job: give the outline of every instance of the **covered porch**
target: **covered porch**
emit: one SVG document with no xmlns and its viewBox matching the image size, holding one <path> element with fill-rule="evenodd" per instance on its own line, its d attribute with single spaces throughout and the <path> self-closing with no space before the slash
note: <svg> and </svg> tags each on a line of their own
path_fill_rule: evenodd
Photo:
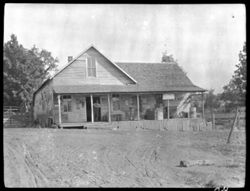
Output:
<svg viewBox="0 0 250 191">
<path fill-rule="evenodd" d="M 165 93 L 167 92 L 153 93 L 146 92 L 144 93 L 104 93 L 82 94 L 54 94 L 54 122 L 63 127 L 88 126 L 111 127 L 111 124 L 116 124 L 126 122 L 159 121 L 174 121 L 170 119 L 183 118 L 181 119 L 202 118 L 204 117 L 204 108 L 203 93 L 199 94 L 202 100 L 197 114 L 197 106 L 193 107 L 189 97 L 193 95 L 187 92 L 177 92 Z M 136 127 L 143 126 L 138 123 L 133 123 Z"/>
</svg>

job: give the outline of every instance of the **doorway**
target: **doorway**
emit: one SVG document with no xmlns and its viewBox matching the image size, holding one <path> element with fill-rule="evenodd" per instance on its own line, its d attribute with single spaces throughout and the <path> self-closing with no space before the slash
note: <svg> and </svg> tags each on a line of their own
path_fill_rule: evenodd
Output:
<svg viewBox="0 0 250 191">
<path fill-rule="evenodd" d="M 87 122 L 91 122 L 91 101 L 90 97 L 86 97 L 86 108 L 87 118 Z"/>
<path fill-rule="evenodd" d="M 94 122 L 102 121 L 101 120 L 101 111 L 100 98 L 99 96 L 95 96 L 95 98 L 93 95 L 93 108 L 94 118 Z M 91 100 L 89 95 L 87 98 L 86 96 L 86 108 L 87 118 L 87 122 L 91 122 L 92 121 L 91 118 Z"/>
</svg>

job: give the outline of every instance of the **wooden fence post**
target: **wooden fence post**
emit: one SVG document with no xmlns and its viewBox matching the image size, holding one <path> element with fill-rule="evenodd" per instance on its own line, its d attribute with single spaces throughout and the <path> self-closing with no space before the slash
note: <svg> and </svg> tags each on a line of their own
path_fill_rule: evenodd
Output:
<svg viewBox="0 0 250 191">
<path fill-rule="evenodd" d="M 231 129 L 227 140 L 227 144 L 230 143 L 230 139 L 234 128 L 238 117 L 238 112 L 239 114 L 238 109 L 239 108 L 236 108 L 236 112 L 235 116 Z"/>
<path fill-rule="evenodd" d="M 202 118 L 205 119 L 204 106 L 204 93 L 202 93 Z"/>
<path fill-rule="evenodd" d="M 11 105 L 9 108 L 9 120 L 11 126 Z"/>
<path fill-rule="evenodd" d="M 215 115 L 213 111 L 212 114 L 212 125 L 213 129 L 216 129 L 215 122 Z"/>
</svg>

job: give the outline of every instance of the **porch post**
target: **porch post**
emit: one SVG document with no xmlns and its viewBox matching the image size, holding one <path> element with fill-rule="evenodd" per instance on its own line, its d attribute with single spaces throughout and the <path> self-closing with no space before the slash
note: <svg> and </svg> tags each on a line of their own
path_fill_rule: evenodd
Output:
<svg viewBox="0 0 250 191">
<path fill-rule="evenodd" d="M 137 109 L 138 121 L 140 120 L 140 113 L 139 100 L 139 94 L 137 94 Z"/>
<path fill-rule="evenodd" d="M 167 111 L 168 115 L 167 116 L 169 120 L 169 98 L 167 101 L 168 107 L 168 111 L 167 109 L 168 113 Z"/>
<path fill-rule="evenodd" d="M 202 91 L 202 118 L 204 119 L 205 118 L 204 109 L 204 93 Z"/>
<path fill-rule="evenodd" d="M 90 95 L 91 101 L 91 121 L 93 124 L 94 120 L 94 116 L 93 105 L 93 95 L 92 94 Z"/>
<path fill-rule="evenodd" d="M 110 109 L 111 105 L 110 104 L 110 94 L 108 94 L 108 121 L 111 122 L 111 113 Z"/>
<path fill-rule="evenodd" d="M 59 125 L 61 125 L 61 102 L 60 95 L 57 96 L 58 100 L 58 105 L 59 107 L 58 106 L 59 118 Z"/>
</svg>

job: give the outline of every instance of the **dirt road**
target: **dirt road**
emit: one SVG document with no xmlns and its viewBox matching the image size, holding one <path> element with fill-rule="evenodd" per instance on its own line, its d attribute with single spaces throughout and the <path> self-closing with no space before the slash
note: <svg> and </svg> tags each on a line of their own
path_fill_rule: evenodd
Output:
<svg viewBox="0 0 250 191">
<path fill-rule="evenodd" d="M 43 129 L 17 128 L 15 129 L 4 129 L 4 174 L 5 186 L 10 187 L 201 187 L 221 185 L 229 187 L 243 187 L 245 176 L 245 132 L 234 132 L 232 138 L 232 143 L 227 146 L 226 141 L 229 131 L 185 132 L 157 131 L 149 130 L 133 131 L 111 130 Z M 209 160 L 215 164 L 204 166 L 196 165 L 184 168 L 179 166 L 181 160 Z"/>
</svg>

